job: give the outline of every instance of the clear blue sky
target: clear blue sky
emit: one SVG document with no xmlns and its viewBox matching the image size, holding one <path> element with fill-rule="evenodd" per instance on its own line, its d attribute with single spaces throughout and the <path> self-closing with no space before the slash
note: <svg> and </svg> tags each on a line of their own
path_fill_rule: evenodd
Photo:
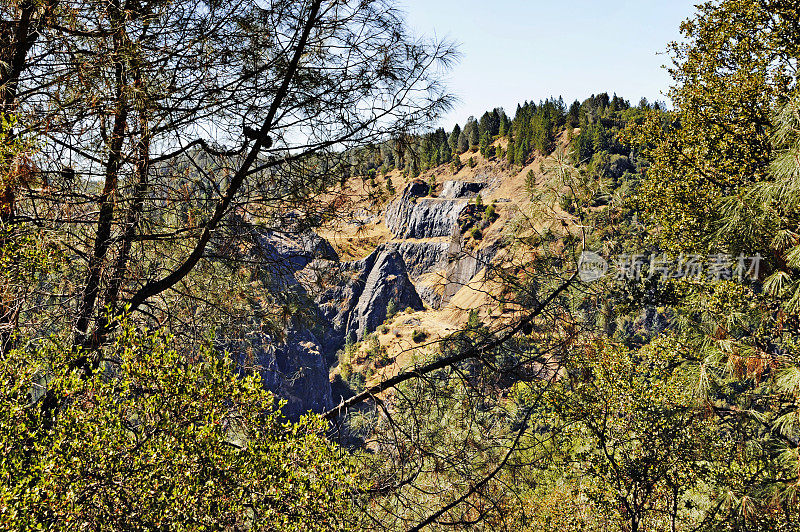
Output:
<svg viewBox="0 0 800 532">
<path fill-rule="evenodd" d="M 563 96 L 567 103 L 601 92 L 616 93 L 636 104 L 643 95 L 651 101 L 663 100 L 670 84 L 669 75 L 661 66 L 671 62 L 665 53 L 668 42 L 679 39 L 679 23 L 693 14 L 697 0 L 399 0 L 398 4 L 407 15 L 407 21 L 415 33 L 453 40 L 460 44 L 461 60 L 448 75 L 450 89 L 460 100 L 455 109 L 440 124 L 450 129 L 457 120 L 462 126 L 469 115 L 480 116 L 484 111 L 500 106 L 512 117 L 518 103 L 528 100 L 538 101 L 550 96 Z"/>
</svg>

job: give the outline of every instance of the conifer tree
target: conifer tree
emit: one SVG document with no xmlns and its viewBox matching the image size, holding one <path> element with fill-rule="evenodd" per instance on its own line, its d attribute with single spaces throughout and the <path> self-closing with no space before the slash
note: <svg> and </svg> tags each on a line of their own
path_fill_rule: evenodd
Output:
<svg viewBox="0 0 800 532">
<path fill-rule="evenodd" d="M 461 130 L 460 125 L 456 123 L 448 139 L 448 144 L 452 153 L 456 153 L 459 152 L 459 139 L 461 134 Z"/>
</svg>

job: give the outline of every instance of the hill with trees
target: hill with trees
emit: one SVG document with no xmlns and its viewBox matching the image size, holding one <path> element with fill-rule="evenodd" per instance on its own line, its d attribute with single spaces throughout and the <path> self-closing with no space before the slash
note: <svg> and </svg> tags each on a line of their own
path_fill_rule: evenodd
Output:
<svg viewBox="0 0 800 532">
<path fill-rule="evenodd" d="M 797 352 L 800 333 L 800 111 L 796 66 L 800 50 L 799 7 L 781 0 L 718 0 L 700 5 L 681 28 L 683 41 L 671 44 L 671 107 L 602 92 L 568 104 L 559 98 L 522 102 L 511 116 L 498 107 L 449 130 L 430 125 L 452 103 L 438 76 L 455 54 L 450 44 L 413 38 L 390 1 L 338 2 L 47 2 L 9 2 L 0 8 L 0 423 L 0 528 L 19 530 L 51 529 L 708 531 L 795 530 L 800 522 L 800 363 Z"/>
</svg>

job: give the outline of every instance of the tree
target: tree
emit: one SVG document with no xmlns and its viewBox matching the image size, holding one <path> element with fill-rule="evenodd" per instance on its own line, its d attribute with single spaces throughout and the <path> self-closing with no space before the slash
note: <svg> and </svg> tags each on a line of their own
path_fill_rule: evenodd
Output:
<svg viewBox="0 0 800 532">
<path fill-rule="evenodd" d="M 478 148 L 480 141 L 479 133 L 479 129 L 477 123 L 473 120 L 469 124 L 469 145 L 470 149 L 474 150 Z"/>
<path fill-rule="evenodd" d="M 448 144 L 452 153 L 459 153 L 459 140 L 461 133 L 461 129 L 459 125 L 460 124 L 456 124 L 453 129 L 448 139 Z"/>
<path fill-rule="evenodd" d="M 196 277 L 221 272 L 241 258 L 233 241 L 252 251 L 254 235 L 245 222 L 257 217 L 266 228 L 286 225 L 279 221 L 287 211 L 297 209 L 304 214 L 294 230 L 303 231 L 332 210 L 317 197 L 349 169 L 342 151 L 389 137 L 448 105 L 449 99 L 430 74 L 432 65 L 450 60 L 452 49 L 443 44 L 419 42 L 387 47 L 382 44 L 408 40 L 402 21 L 387 3 L 378 0 L 350 6 L 322 1 L 264 3 L 245 0 L 228 4 L 179 2 L 47 4 L 49 11 L 37 19 L 36 40 L 15 45 L 21 65 L 4 87 L 4 99 L 19 118 L 21 136 L 37 135 L 36 171 L 48 184 L 47 190 L 19 190 L 16 219 L 42 227 L 48 239 L 73 254 L 63 297 L 42 314 L 29 303 L 20 309 L 21 334 L 38 336 L 55 329 L 72 332 L 72 345 L 83 352 L 74 362 L 89 372 L 99 364 L 91 354 L 116 327 L 104 317 L 128 306 L 133 318 L 162 324 L 183 316 L 179 309 L 186 303 L 208 311 L 195 314 L 206 318 L 225 311 L 225 303 L 205 300 L 206 285 Z M 434 83 L 421 99 L 408 97 L 423 79 Z M 377 108 L 369 103 L 399 93 L 392 106 Z M 185 322 L 175 332 L 195 336 Z M 351 51 L 345 56 L 335 53 L 338 43 Z M 361 35 L 359 47 L 349 46 L 352 35 Z M 11 10 L 14 16 L 25 16 L 25 10 Z M 76 59 L 63 63 L 64 53 Z M 212 324 L 196 323 L 202 330 Z"/>
<path fill-rule="evenodd" d="M 468 133 L 466 125 L 459 135 L 458 142 L 458 146 L 457 153 L 461 154 L 466 152 L 469 148 L 469 138 Z"/>
<path fill-rule="evenodd" d="M 343 211 L 346 195 L 330 191 L 359 164 L 374 164 L 373 152 L 355 152 L 390 139 L 402 144 L 405 132 L 447 108 L 450 100 L 433 73 L 453 54 L 449 45 L 412 39 L 389 2 L 263 1 L 209 2 L 169 1 L 111 2 L 5 2 L 2 7 L 3 115 L 1 185 L 13 184 L 13 198 L 0 223 L 2 350 L 0 361 L 4 464 L 0 469 L 0 521 L 2 528 L 237 529 L 336 529 L 346 517 L 352 479 L 346 459 L 320 434 L 327 428 L 315 418 L 285 426 L 273 396 L 263 391 L 257 375 L 212 347 L 251 332 L 278 340 L 304 309 L 302 296 L 277 283 L 283 265 L 264 254 L 259 242 L 274 229 L 299 234 Z M 35 178 L 23 181 L 17 141 L 36 145 L 26 168 Z M 154 337 L 147 328 L 175 334 Z M 16 117 L 16 131 L 9 131 L 9 116 Z"/>
<path fill-rule="evenodd" d="M 643 208 L 658 220 L 664 245 L 676 250 L 690 248 L 696 252 L 707 248 L 715 223 L 721 216 L 715 206 L 722 196 L 736 193 L 737 187 L 765 179 L 772 151 L 770 140 L 772 102 L 785 99 L 796 81 L 790 58 L 797 52 L 798 31 L 793 22 L 797 14 L 797 7 L 781 1 L 748 1 L 741 2 L 727 1 L 702 6 L 695 17 L 682 26 L 685 41 L 672 47 L 676 65 L 670 71 L 676 83 L 670 94 L 675 108 L 674 121 L 665 125 L 655 121 L 648 135 L 652 147 L 647 155 L 653 163 L 645 186 Z M 786 43 L 773 49 L 772 42 Z"/>
<path fill-rule="evenodd" d="M 552 430 L 559 440 L 554 446 L 560 456 L 551 464 L 558 482 L 576 486 L 575 496 L 594 506 L 599 514 L 608 514 L 627 524 L 627 530 L 679 530 L 697 526 L 702 520 L 694 509 L 709 503 L 695 488 L 700 482 L 711 480 L 710 469 L 723 450 L 716 446 L 712 423 L 696 407 L 690 388 L 685 387 L 686 375 L 670 369 L 670 348 L 666 342 L 662 346 L 657 343 L 633 356 L 620 346 L 608 345 L 587 346 L 580 351 L 587 354 L 587 359 L 579 355 L 570 360 L 572 376 L 547 391 L 548 401 L 555 413 Z"/>
</svg>

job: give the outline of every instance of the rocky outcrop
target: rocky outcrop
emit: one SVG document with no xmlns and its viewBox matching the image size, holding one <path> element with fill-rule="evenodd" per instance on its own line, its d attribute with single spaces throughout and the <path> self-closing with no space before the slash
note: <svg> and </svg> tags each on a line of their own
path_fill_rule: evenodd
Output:
<svg viewBox="0 0 800 532">
<path fill-rule="evenodd" d="M 300 233 L 283 233 L 272 231 L 265 231 L 258 233 L 260 247 L 258 251 L 262 257 L 282 270 L 295 272 L 305 267 L 314 260 L 319 259 L 338 261 L 338 255 L 328 241 L 311 231 Z"/>
<path fill-rule="evenodd" d="M 452 234 L 455 227 L 460 213 L 466 205 L 468 200 L 424 197 L 423 192 L 427 193 L 427 185 L 417 181 L 412 181 L 406 187 L 401 195 L 388 206 L 386 214 L 386 224 L 389 229 L 399 239 L 418 238 L 446 237 Z"/>
<path fill-rule="evenodd" d="M 260 374 L 263 387 L 287 402 L 282 412 L 291 419 L 297 419 L 308 411 L 323 412 L 329 409 L 332 405 L 328 366 L 321 344 L 312 331 L 293 319 L 287 330 L 283 341 L 278 341 L 263 332 L 245 340 L 231 341 L 222 347 L 234 356 L 241 371 L 254 371 Z"/>
<path fill-rule="evenodd" d="M 395 249 L 402 257 L 408 273 L 412 280 L 416 282 L 418 278 L 430 272 L 438 270 L 446 267 L 448 262 L 449 248 L 450 244 L 445 241 L 436 242 L 426 241 L 404 241 L 400 242 L 391 242 L 383 245 L 385 249 Z"/>
<path fill-rule="evenodd" d="M 242 371 L 257 371 L 261 376 L 263 386 L 287 402 L 282 412 L 293 420 L 308 411 L 321 412 L 331 407 L 331 390 L 327 360 L 321 343 L 317 335 L 297 319 L 291 319 L 281 341 L 260 331 L 245 339 L 220 338 L 220 348 L 231 353 Z M 257 257 L 270 288 L 281 294 L 300 300 L 312 301 L 306 286 L 300 279 L 313 265 L 322 261 L 338 261 L 338 256 L 328 242 L 311 231 L 295 232 L 264 231 L 249 225 L 250 237 L 259 244 L 250 251 Z M 311 308 L 306 312 L 313 316 L 315 309 Z"/>
<path fill-rule="evenodd" d="M 446 280 L 447 270 L 438 270 L 426 274 L 415 280 L 415 284 L 417 292 L 422 300 L 433 309 L 439 309 L 442 305 L 445 288 L 447 284 Z"/>
<path fill-rule="evenodd" d="M 388 303 L 392 300 L 398 309 L 412 308 L 416 310 L 423 310 L 424 306 L 409 276 L 403 258 L 394 245 L 381 245 L 368 257 L 359 261 L 345 262 L 330 266 L 333 270 L 327 282 L 331 286 L 317 297 L 316 301 L 324 322 L 329 325 L 323 340 L 326 354 L 331 355 L 343 346 L 346 340 L 359 341 L 379 327 L 386 320 Z"/>
<path fill-rule="evenodd" d="M 481 182 L 474 182 L 456 181 L 452 180 L 443 182 L 442 190 L 439 195 L 439 198 L 457 199 L 476 197 L 486 186 L 486 184 Z"/>
<path fill-rule="evenodd" d="M 408 276 L 402 256 L 396 250 L 390 249 L 381 252 L 367 278 L 361 295 L 356 306 L 350 316 L 346 334 L 355 336 L 356 340 L 361 340 L 369 333 L 377 329 L 386 319 L 388 305 L 392 300 L 398 309 L 412 308 L 421 311 L 424 307 L 413 284 Z"/>
<path fill-rule="evenodd" d="M 458 221 L 470 201 L 484 189 L 485 183 L 450 181 L 444 182 L 439 198 L 429 197 L 430 188 L 424 181 L 414 180 L 406 186 L 399 198 L 390 204 L 386 213 L 386 225 L 399 240 L 380 245 L 367 257 L 358 261 L 341 262 L 329 243 L 312 232 L 253 231 L 259 244 L 256 250 L 262 263 L 268 264 L 269 282 L 282 293 L 291 292 L 312 303 L 307 311 L 317 316 L 319 326 L 312 329 L 296 318 L 292 319 L 283 339 L 279 341 L 262 334 L 235 348 L 243 366 L 260 372 L 265 387 L 287 401 L 284 412 L 293 419 L 308 411 L 321 412 L 331 407 L 331 387 L 328 377 L 328 367 L 347 340 L 360 341 L 384 322 L 391 301 L 398 310 L 409 308 L 423 310 L 423 298 L 431 307 L 438 308 L 467 283 L 494 257 L 495 249 L 491 245 L 471 254 L 463 250 Z"/>
<path fill-rule="evenodd" d="M 477 250 L 464 250 L 460 233 L 456 232 L 450 245 L 449 263 L 446 270 L 441 304 L 446 303 L 462 288 L 466 285 L 482 270 L 489 266 L 497 253 L 497 243 L 492 243 Z"/>
</svg>

